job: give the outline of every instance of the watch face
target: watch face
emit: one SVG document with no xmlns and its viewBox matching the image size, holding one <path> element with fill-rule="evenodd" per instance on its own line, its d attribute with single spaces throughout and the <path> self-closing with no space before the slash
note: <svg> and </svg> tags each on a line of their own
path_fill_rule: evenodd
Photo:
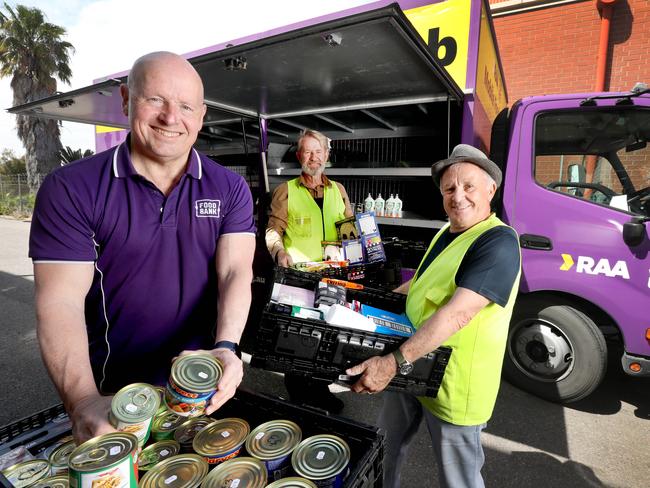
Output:
<svg viewBox="0 0 650 488">
<path fill-rule="evenodd" d="M 400 371 L 399 371 L 401 375 L 406 375 L 410 374 L 413 370 L 414 367 L 413 364 L 409 363 L 405 363 L 405 364 L 400 365 Z"/>
</svg>

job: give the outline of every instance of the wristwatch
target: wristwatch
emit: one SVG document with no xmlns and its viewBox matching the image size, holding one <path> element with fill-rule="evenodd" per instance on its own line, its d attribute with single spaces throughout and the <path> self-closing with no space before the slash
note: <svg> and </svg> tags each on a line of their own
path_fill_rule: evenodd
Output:
<svg viewBox="0 0 650 488">
<path fill-rule="evenodd" d="M 231 350 L 237 357 L 241 359 L 241 352 L 239 344 L 234 342 L 225 340 L 222 340 L 215 343 L 214 348 L 215 349 L 221 348 Z"/>
<path fill-rule="evenodd" d="M 397 349 L 392 352 L 397 364 L 397 373 L 403 376 L 405 376 L 409 374 L 413 371 L 414 365 L 405 358 L 399 349 Z"/>
</svg>

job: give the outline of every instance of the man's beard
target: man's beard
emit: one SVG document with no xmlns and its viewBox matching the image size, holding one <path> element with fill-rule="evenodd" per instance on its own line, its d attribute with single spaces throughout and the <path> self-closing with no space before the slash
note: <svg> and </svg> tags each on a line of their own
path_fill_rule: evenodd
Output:
<svg viewBox="0 0 650 488">
<path fill-rule="evenodd" d="M 302 172 L 312 177 L 316 177 L 321 175 L 323 173 L 324 169 L 324 165 L 321 165 L 317 168 L 313 168 L 315 169 L 309 168 L 308 163 L 304 165 L 302 165 Z"/>
</svg>

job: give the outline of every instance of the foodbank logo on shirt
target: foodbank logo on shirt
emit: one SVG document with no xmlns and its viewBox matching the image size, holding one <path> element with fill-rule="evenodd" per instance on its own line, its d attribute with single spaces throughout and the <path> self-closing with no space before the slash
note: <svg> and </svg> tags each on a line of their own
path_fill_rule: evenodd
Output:
<svg viewBox="0 0 650 488">
<path fill-rule="evenodd" d="M 220 212 L 221 200 L 216 200 L 203 199 L 195 201 L 196 217 L 205 217 L 220 218 Z"/>
</svg>

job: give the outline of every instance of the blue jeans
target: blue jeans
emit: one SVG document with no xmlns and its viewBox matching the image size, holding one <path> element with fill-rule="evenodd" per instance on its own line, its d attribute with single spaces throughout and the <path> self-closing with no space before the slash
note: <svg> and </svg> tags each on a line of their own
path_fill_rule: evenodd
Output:
<svg viewBox="0 0 650 488">
<path fill-rule="evenodd" d="M 480 435 L 486 424 L 474 426 L 459 426 L 444 421 L 431 414 L 412 394 L 387 391 L 383 392 L 383 404 L 377 424 L 386 432 L 386 441 L 384 461 L 384 488 L 400 488 L 400 469 L 410 443 L 417 431 L 424 416 L 432 441 L 439 474 L 439 486 L 453 488 L 484 488 L 484 483 L 480 472 L 485 459 L 480 439 Z M 432 479 L 431 486 L 436 486 Z"/>
</svg>

